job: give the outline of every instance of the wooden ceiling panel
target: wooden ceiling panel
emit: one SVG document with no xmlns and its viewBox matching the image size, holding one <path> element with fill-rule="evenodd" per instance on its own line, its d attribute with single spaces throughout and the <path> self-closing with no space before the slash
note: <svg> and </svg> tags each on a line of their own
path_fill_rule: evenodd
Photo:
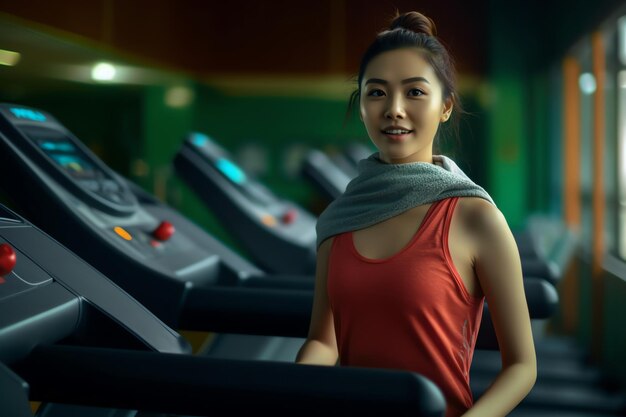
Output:
<svg viewBox="0 0 626 417">
<path fill-rule="evenodd" d="M 232 0 L 226 1 L 160 0 L 100 0 L 92 1 L 66 0 L 61 3 L 44 1 L 4 3 L 0 11 L 82 36 L 128 54 L 143 58 L 170 68 L 205 76 L 216 74 L 287 74 L 306 75 L 329 74 L 352 74 L 357 72 L 361 55 L 378 31 L 385 28 L 397 7 L 401 12 L 418 9 L 434 19 L 440 35 L 456 59 L 460 72 L 480 75 L 486 73 L 488 56 L 488 12 L 486 2 L 430 2 L 395 0 L 392 7 L 388 2 L 367 2 L 360 0 L 321 0 L 313 2 Z"/>
<path fill-rule="evenodd" d="M 217 3 L 201 2 L 202 6 L 194 8 L 183 2 L 162 2 L 155 2 L 147 9 L 142 8 L 141 2 L 120 2 L 115 9 L 114 45 L 118 48 L 130 51 L 139 55 L 146 55 L 196 73 L 266 73 L 285 72 L 315 73 L 324 72 L 328 67 L 327 56 L 329 8 L 327 2 L 303 12 L 302 8 L 285 1 L 259 2 L 234 1 Z"/>
<path fill-rule="evenodd" d="M 377 33 L 387 28 L 397 9 L 402 13 L 414 10 L 421 12 L 434 20 L 438 32 L 437 36 L 441 39 L 457 63 L 458 71 L 467 74 L 481 75 L 486 73 L 487 69 L 489 48 L 488 44 L 489 22 L 488 18 L 489 10 L 486 2 L 465 2 L 461 1 L 449 2 L 418 1 L 412 0 L 396 0 L 392 2 L 365 2 L 358 0 L 346 0 L 348 13 L 346 25 L 349 29 L 348 34 L 359 34 L 359 36 L 348 36 L 347 52 L 349 71 L 357 72 L 361 57 Z"/>
</svg>

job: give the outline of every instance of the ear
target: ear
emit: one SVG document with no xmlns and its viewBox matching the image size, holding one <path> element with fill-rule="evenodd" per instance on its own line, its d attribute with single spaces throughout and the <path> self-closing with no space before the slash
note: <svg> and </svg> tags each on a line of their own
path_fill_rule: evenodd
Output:
<svg viewBox="0 0 626 417">
<path fill-rule="evenodd" d="M 440 120 L 443 123 L 447 122 L 447 121 L 450 117 L 453 110 L 453 106 L 452 97 L 448 97 L 444 102 L 443 105 L 442 114 Z"/>
</svg>

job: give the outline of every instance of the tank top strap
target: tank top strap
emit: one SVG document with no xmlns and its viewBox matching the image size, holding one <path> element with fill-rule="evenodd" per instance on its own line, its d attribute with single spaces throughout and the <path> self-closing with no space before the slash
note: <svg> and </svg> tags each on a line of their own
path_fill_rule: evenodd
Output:
<svg viewBox="0 0 626 417">
<path fill-rule="evenodd" d="M 433 238 L 439 240 L 448 232 L 455 207 L 460 197 L 452 197 L 434 202 L 429 214 L 423 221 L 425 223 L 421 226 L 422 230 L 422 238 L 433 239 Z"/>
</svg>

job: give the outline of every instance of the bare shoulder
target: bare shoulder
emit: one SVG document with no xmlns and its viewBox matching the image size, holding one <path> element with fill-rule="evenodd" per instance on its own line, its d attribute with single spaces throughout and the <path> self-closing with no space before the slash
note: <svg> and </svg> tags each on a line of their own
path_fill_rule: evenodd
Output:
<svg viewBox="0 0 626 417">
<path fill-rule="evenodd" d="M 464 229 L 470 232 L 476 238 L 492 238 L 498 235 L 511 233 L 506 219 L 502 213 L 495 205 L 484 199 L 476 197 L 466 197 L 460 199 L 457 208 L 458 214 Z"/>
<path fill-rule="evenodd" d="M 459 218 L 463 228 L 477 247 L 477 249 L 486 245 L 492 247 L 498 243 L 509 242 L 512 238 L 512 234 L 505 217 L 499 209 L 488 201 L 484 199 L 476 197 L 460 198 L 457 209 Z"/>
</svg>

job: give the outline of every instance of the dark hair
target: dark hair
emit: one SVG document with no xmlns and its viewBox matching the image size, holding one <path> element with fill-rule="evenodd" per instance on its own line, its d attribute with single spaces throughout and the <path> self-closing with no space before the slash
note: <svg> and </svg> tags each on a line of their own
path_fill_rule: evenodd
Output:
<svg viewBox="0 0 626 417">
<path fill-rule="evenodd" d="M 351 94 L 348 107 L 347 116 L 351 114 L 356 104 L 360 99 L 362 78 L 366 69 L 371 60 L 380 54 L 385 52 L 402 48 L 417 48 L 434 70 L 443 87 L 443 100 L 450 99 L 453 105 L 453 110 L 449 124 L 458 138 L 458 116 L 464 112 L 462 108 L 456 85 L 456 72 L 453 60 L 444 46 L 436 37 L 436 26 L 432 19 L 418 12 L 414 11 L 402 14 L 396 13 L 388 29 L 380 32 L 362 57 L 357 80 L 357 89 Z"/>
</svg>

